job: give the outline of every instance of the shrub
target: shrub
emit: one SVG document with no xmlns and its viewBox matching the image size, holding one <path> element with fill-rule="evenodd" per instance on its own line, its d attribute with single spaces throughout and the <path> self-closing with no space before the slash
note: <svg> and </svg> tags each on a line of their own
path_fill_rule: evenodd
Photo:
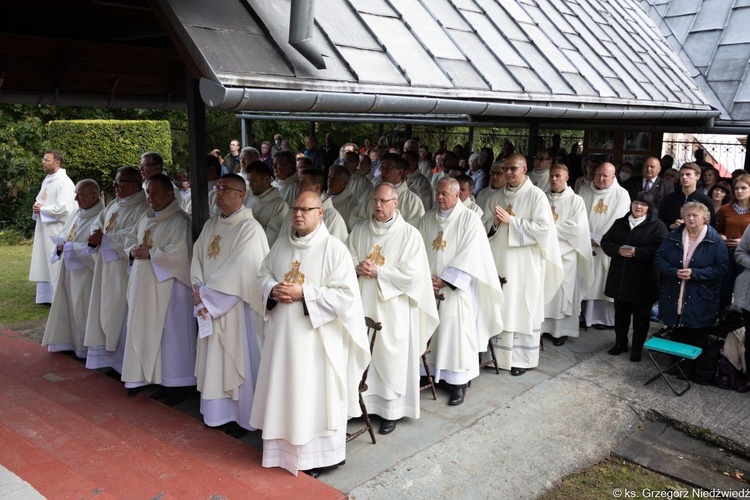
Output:
<svg viewBox="0 0 750 500">
<path fill-rule="evenodd" d="M 49 140 L 50 148 L 60 150 L 64 156 L 64 167 L 74 183 L 86 177 L 97 181 L 106 193 L 112 194 L 111 182 L 118 167 L 125 166 L 138 167 L 141 154 L 148 151 L 157 151 L 164 157 L 165 169 L 168 171 L 172 164 L 170 123 L 165 121 L 129 120 L 71 120 L 69 121 L 52 121 L 48 123 Z"/>
</svg>

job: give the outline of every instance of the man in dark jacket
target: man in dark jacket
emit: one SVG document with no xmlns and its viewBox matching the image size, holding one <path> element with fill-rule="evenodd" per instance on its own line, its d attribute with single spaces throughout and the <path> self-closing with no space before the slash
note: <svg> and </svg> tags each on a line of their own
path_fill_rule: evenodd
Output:
<svg viewBox="0 0 750 500">
<path fill-rule="evenodd" d="M 710 214 L 710 225 L 715 228 L 717 220 L 712 201 L 709 197 L 697 190 L 697 185 L 701 175 L 701 169 L 696 163 L 684 163 L 679 171 L 681 189 L 666 196 L 661 203 L 658 213 L 660 219 L 671 229 L 677 228 L 684 222 L 680 216 L 680 211 L 683 205 L 690 201 L 696 201 L 706 205 Z"/>
<path fill-rule="evenodd" d="M 642 168 L 642 175 L 632 177 L 621 185 L 629 192 L 631 200 L 635 199 L 637 194 L 642 191 L 647 192 L 653 197 L 654 210 L 653 215 L 658 215 L 658 208 L 665 197 L 674 192 L 674 185 L 668 182 L 663 181 L 659 174 L 661 170 L 661 164 L 659 159 L 655 157 L 649 157 L 644 162 Z"/>
</svg>

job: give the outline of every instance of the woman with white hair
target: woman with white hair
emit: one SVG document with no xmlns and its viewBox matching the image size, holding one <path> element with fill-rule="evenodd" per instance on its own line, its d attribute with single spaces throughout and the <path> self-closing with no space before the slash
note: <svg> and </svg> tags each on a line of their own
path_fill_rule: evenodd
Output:
<svg viewBox="0 0 750 500">
<path fill-rule="evenodd" d="M 721 281 L 728 268 L 728 251 L 726 245 L 718 232 L 709 225 L 711 217 L 707 207 L 699 202 L 688 202 L 681 208 L 680 215 L 684 223 L 671 231 L 656 253 L 655 264 L 661 275 L 659 310 L 659 319 L 667 325 L 674 328 L 671 336 L 672 340 L 703 348 L 707 343 L 710 330 L 715 324 L 719 313 L 719 297 Z M 685 362 L 682 366 L 689 379 L 701 359 L 700 357 L 694 362 Z"/>
</svg>

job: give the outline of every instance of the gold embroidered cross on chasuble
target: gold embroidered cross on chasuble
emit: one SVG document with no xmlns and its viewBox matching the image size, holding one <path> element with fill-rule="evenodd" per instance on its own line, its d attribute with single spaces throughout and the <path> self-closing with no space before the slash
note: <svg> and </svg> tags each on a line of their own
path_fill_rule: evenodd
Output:
<svg viewBox="0 0 750 500">
<path fill-rule="evenodd" d="M 305 279 L 305 275 L 299 271 L 300 266 L 300 262 L 296 260 L 292 262 L 291 268 L 289 272 L 285 273 L 284 277 L 284 281 L 290 283 L 295 283 L 303 286 Z"/>
</svg>

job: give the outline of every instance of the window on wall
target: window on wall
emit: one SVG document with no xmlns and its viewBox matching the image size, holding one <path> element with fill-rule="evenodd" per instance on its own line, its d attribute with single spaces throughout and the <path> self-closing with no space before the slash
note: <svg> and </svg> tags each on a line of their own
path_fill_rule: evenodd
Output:
<svg viewBox="0 0 750 500">
<path fill-rule="evenodd" d="M 628 162 L 639 168 L 649 156 L 658 156 L 661 147 L 660 135 L 655 135 L 650 132 L 636 131 L 623 131 L 591 130 L 586 133 L 584 140 L 584 154 L 602 161 L 609 161 L 618 166 L 624 162 Z"/>
</svg>

